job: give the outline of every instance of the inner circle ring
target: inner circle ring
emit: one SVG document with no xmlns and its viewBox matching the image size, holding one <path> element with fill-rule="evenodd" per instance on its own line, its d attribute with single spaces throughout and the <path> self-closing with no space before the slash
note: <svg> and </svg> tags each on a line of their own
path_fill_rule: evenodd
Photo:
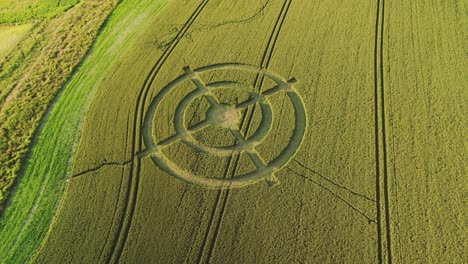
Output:
<svg viewBox="0 0 468 264">
<path fill-rule="evenodd" d="M 191 140 L 181 139 L 183 142 L 192 148 L 204 152 L 219 156 L 228 156 L 235 153 L 237 154 L 245 150 L 250 149 L 265 136 L 271 128 L 272 120 L 272 111 L 269 103 L 259 102 L 262 114 L 262 119 L 258 128 L 253 134 L 253 135 L 243 141 L 233 145 L 220 147 L 212 147 L 201 144 L 188 132 L 187 137 Z M 203 95 L 201 91 L 197 89 L 186 95 L 181 101 L 176 110 L 174 118 L 174 123 L 176 134 L 185 134 L 188 130 L 185 124 L 185 117 L 184 113 L 188 106 L 196 96 Z M 223 88 L 230 89 L 242 89 L 234 86 L 239 83 L 221 81 L 205 85 L 210 90 Z M 255 92 L 247 91 L 251 94 L 258 96 Z"/>
</svg>

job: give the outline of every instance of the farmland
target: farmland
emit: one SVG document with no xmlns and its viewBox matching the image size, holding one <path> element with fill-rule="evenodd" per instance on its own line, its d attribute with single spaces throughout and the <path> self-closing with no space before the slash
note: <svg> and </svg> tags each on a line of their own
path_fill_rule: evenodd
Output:
<svg viewBox="0 0 468 264">
<path fill-rule="evenodd" d="M 1 40 L 8 46 L 12 46 L 13 42 L 18 42 L 14 47 L 7 47 L 0 65 L 0 161 L 0 214 L 2 213 L 10 192 L 14 185 L 19 173 L 21 161 L 25 159 L 34 133 L 49 106 L 61 87 L 67 80 L 92 44 L 100 27 L 113 8 L 115 2 L 97 4 L 92 1 L 83 1 L 62 14 L 21 25 L 5 26 L 11 30 L 3 31 L 5 40 Z M 30 27 L 21 37 L 18 30 Z"/>
<path fill-rule="evenodd" d="M 51 0 L 47 1 L 35 0 L 23 0 L 19 1 L 13 0 L 2 0 L 0 3 L 0 24 L 11 23 L 23 23 L 29 21 L 36 20 L 40 20 L 46 18 L 50 18 L 58 15 L 64 12 L 68 9 L 71 8 L 79 2 L 79 0 Z"/>
<path fill-rule="evenodd" d="M 31 28 L 33 26 L 30 24 L 23 24 L 25 25 L 13 26 L 0 26 L 0 61 L 8 54 L 10 50 L 14 48 L 18 43 L 27 33 Z"/>
<path fill-rule="evenodd" d="M 466 20 L 466 6 L 457 1 L 408 1 L 399 4 L 388 0 L 366 1 L 314 1 L 274 0 L 212 1 L 208 0 L 155 2 L 147 0 L 139 3 L 124 1 L 117 6 L 83 62 L 62 89 L 43 120 L 22 168 L 22 175 L 10 203 L 0 221 L 0 262 L 77 263 L 462 263 L 467 259 L 466 212 L 468 184 L 466 180 L 467 149 L 465 112 L 468 101 L 463 25 Z"/>
</svg>

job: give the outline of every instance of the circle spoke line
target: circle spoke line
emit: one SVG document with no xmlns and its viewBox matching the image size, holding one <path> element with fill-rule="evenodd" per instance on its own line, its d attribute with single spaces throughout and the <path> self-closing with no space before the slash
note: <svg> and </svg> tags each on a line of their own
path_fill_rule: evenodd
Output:
<svg viewBox="0 0 468 264">
<path fill-rule="evenodd" d="M 205 97 L 212 106 L 220 104 L 219 103 L 219 102 L 214 95 L 210 94 L 204 94 L 203 96 Z"/>
<path fill-rule="evenodd" d="M 243 109 L 255 104 L 260 101 L 259 97 L 257 96 L 256 96 L 252 98 L 242 102 L 236 105 L 236 109 L 239 109 L 237 110 Z"/>
<path fill-rule="evenodd" d="M 211 125 L 209 121 L 205 119 L 205 120 L 195 125 L 183 133 L 177 133 L 167 138 L 160 141 L 156 144 L 158 150 L 160 150 L 174 143 L 179 140 L 188 140 L 191 134 L 192 134 L 204 128 L 209 125 Z"/>
<path fill-rule="evenodd" d="M 193 71 L 190 67 L 185 67 L 184 70 L 188 76 L 194 84 L 199 91 L 200 89 L 201 94 L 208 100 L 211 105 L 215 105 L 219 104 L 219 101 L 214 95 L 207 87 L 206 85 L 198 75 L 198 74 Z"/>
<path fill-rule="evenodd" d="M 255 104 L 258 102 L 261 102 L 267 98 L 283 90 L 287 92 L 293 90 L 293 85 L 298 81 L 294 78 L 293 78 L 284 83 L 279 83 L 268 90 L 236 105 L 236 109 L 243 109 Z"/>
<path fill-rule="evenodd" d="M 244 137 L 238 129 L 229 129 L 230 131 L 237 140 L 239 144 L 245 143 L 246 141 L 245 137 Z"/>
<path fill-rule="evenodd" d="M 258 169 L 265 168 L 267 165 L 263 159 L 260 156 L 258 152 L 254 150 L 250 151 L 246 151 L 247 154 L 257 168 Z"/>
<path fill-rule="evenodd" d="M 190 128 L 188 130 L 189 133 L 191 134 L 198 131 L 199 130 L 200 130 L 210 125 L 212 123 L 207 119 L 204 120 L 194 125 Z"/>
<path fill-rule="evenodd" d="M 181 140 L 185 138 L 187 138 L 187 134 L 183 133 L 178 133 L 160 141 L 156 144 L 157 149 L 160 150 L 174 143 L 179 140 Z"/>
<path fill-rule="evenodd" d="M 283 84 L 278 84 L 274 86 L 271 89 L 267 90 L 261 94 L 261 96 L 266 97 L 272 96 L 273 95 L 279 92 L 284 89 L 285 85 Z"/>
<path fill-rule="evenodd" d="M 266 167 L 267 165 L 260 156 L 253 146 L 251 146 L 251 148 L 245 150 L 247 154 L 257 168 L 258 169 Z M 239 144 L 245 143 L 246 140 L 239 130 L 234 129 L 230 129 L 231 132 L 234 136 L 239 142 Z"/>
<path fill-rule="evenodd" d="M 289 91 L 293 90 L 293 85 L 298 81 L 294 78 L 292 78 L 285 83 L 281 83 L 274 86 L 270 89 L 262 93 L 261 96 L 267 97 L 270 96 L 274 95 L 276 93 L 281 91 L 282 90 Z"/>
</svg>

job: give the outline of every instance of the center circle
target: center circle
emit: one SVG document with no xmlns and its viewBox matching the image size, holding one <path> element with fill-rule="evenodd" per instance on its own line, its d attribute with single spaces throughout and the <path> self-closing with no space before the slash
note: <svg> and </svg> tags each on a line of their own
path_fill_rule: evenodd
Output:
<svg viewBox="0 0 468 264">
<path fill-rule="evenodd" d="M 239 114 L 237 110 L 234 106 L 228 104 L 223 103 L 217 104 L 210 107 L 207 111 L 206 115 L 209 122 L 215 126 L 231 129 L 237 129 L 239 121 Z"/>
</svg>

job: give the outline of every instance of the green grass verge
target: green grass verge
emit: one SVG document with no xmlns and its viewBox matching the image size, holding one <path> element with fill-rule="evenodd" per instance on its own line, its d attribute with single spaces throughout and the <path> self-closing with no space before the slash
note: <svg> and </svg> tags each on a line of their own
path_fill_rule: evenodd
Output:
<svg viewBox="0 0 468 264">
<path fill-rule="evenodd" d="M 76 73 L 63 88 L 57 99 L 49 109 L 34 139 L 30 154 L 22 169 L 22 175 L 19 180 L 10 203 L 0 221 L 0 250 L 1 262 L 10 263 L 23 263 L 29 259 L 46 234 L 58 203 L 64 189 L 69 161 L 72 156 L 72 148 L 79 131 L 79 123 L 90 94 L 97 85 L 111 65 L 132 42 L 136 33 L 144 22 L 142 14 L 146 16 L 154 14 L 162 5 L 149 0 L 137 3 L 129 1 L 125 1 L 116 9 L 98 38 L 88 56 Z M 140 24 L 131 23 L 137 18 Z"/>
<path fill-rule="evenodd" d="M 57 15 L 62 13 L 73 6 L 79 2 L 79 0 L 46 0 L 48 1 L 40 0 L 24 0 L 20 1 L 14 0 L 0 0 L 0 24 L 9 23 L 20 23 L 38 19 L 53 17 Z"/>
<path fill-rule="evenodd" d="M 106 2 L 97 4 L 94 0 L 83 0 L 81 3 L 58 17 L 44 20 L 35 24 L 30 32 L 6 57 L 0 65 L 0 146 L 0 180 L 0 216 L 3 212 L 5 203 L 17 177 L 21 162 L 25 159 L 26 153 L 30 146 L 32 137 L 47 109 L 61 87 L 66 83 L 70 76 L 92 45 L 102 24 L 114 9 L 116 0 L 112 3 Z"/>
</svg>

